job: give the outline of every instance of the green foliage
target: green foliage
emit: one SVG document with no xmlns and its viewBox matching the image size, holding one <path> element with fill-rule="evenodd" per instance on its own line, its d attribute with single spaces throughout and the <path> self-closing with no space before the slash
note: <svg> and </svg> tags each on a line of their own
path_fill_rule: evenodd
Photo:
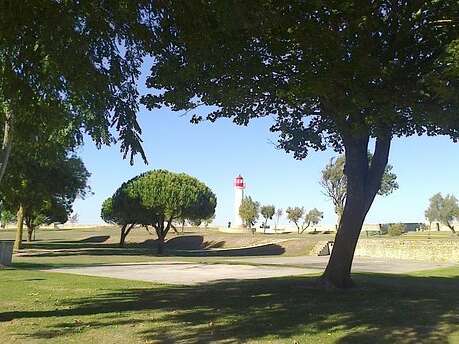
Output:
<svg viewBox="0 0 459 344">
<path fill-rule="evenodd" d="M 310 225 L 314 225 L 315 226 L 322 220 L 323 216 L 323 212 L 320 211 L 316 208 L 314 208 L 309 211 L 309 212 L 305 214 L 305 224 L 306 224 L 304 229 L 308 228 Z"/>
<path fill-rule="evenodd" d="M 10 210 L 6 209 L 2 209 L 0 213 L 0 224 L 2 228 L 4 228 L 10 223 L 14 221 L 16 217 L 15 213 Z"/>
<path fill-rule="evenodd" d="M 239 214 L 244 223 L 244 224 L 247 228 L 252 229 L 252 226 L 254 226 L 256 222 L 259 217 L 260 211 L 260 206 L 258 202 L 252 200 L 252 199 L 249 195 L 242 200 L 239 210 Z"/>
<path fill-rule="evenodd" d="M 215 220 L 215 212 L 213 215 L 204 219 L 203 218 L 204 226 L 206 229 L 209 225 L 210 224 Z"/>
<path fill-rule="evenodd" d="M 29 209 L 25 215 L 25 222 L 27 226 L 29 234 L 29 238 L 35 229 L 44 224 L 49 225 L 53 223 L 63 223 L 67 222 L 69 213 L 68 209 L 63 205 L 57 202 L 53 199 L 44 201 L 41 207 Z"/>
<path fill-rule="evenodd" d="M 458 201 L 454 195 L 449 194 L 443 197 L 441 193 L 437 193 L 430 198 L 429 202 L 429 206 L 425 213 L 425 217 L 431 222 L 437 221 L 447 226 L 455 234 L 455 229 L 453 223 L 454 220 L 459 220 L 459 206 Z"/>
<path fill-rule="evenodd" d="M 201 225 L 202 221 L 202 219 L 196 218 L 198 219 L 194 219 L 188 220 L 189 224 L 194 227 L 199 227 Z"/>
<path fill-rule="evenodd" d="M 336 158 L 332 158 L 328 164 L 324 168 L 321 173 L 321 178 L 319 182 L 323 189 L 323 192 L 333 203 L 335 211 L 339 219 L 342 216 L 347 194 L 347 179 L 344 172 L 345 162 L 345 156 L 342 155 Z M 385 196 L 390 194 L 399 188 L 397 181 L 396 183 L 397 176 L 392 172 L 393 166 L 388 164 L 385 168 L 378 194 L 378 195 Z M 371 163 L 372 156 L 373 157 L 371 153 L 368 153 L 368 158 Z"/>
<path fill-rule="evenodd" d="M 459 75 L 457 59 L 457 25 L 451 24 L 459 6 L 455 1 L 435 1 L 413 3 L 405 0 L 389 4 L 385 2 L 357 4 L 352 1 L 343 1 L 326 4 L 316 1 L 290 3 L 253 1 L 232 3 L 214 1 L 200 2 L 170 2 L 163 5 L 157 17 L 155 37 L 151 52 L 156 56 L 147 86 L 162 92 L 144 97 L 143 102 L 151 109 L 165 104 L 176 110 L 193 110 L 201 104 L 219 105 L 206 116 L 212 121 L 222 117 L 231 117 L 236 124 L 245 125 L 254 117 L 275 116 L 275 123 L 270 130 L 280 133 L 279 146 L 303 159 L 310 149 L 323 150 L 329 144 L 340 152 L 343 147 L 342 135 L 379 137 L 383 132 L 390 135 L 445 134 L 457 139 L 459 135 L 457 116 L 457 83 L 448 82 Z M 194 122 L 203 118 L 195 112 Z"/>
<path fill-rule="evenodd" d="M 214 214 L 216 205 L 216 196 L 207 186 L 195 178 L 183 173 L 174 173 L 163 170 L 155 170 L 139 175 L 124 183 L 116 191 L 112 197 L 103 202 L 101 216 L 104 221 L 121 225 L 123 231 L 128 224 L 130 229 L 135 224 L 154 227 L 161 243 L 171 227 L 173 221 L 178 219 L 199 220 L 210 217 Z"/>
<path fill-rule="evenodd" d="M 0 193 L 5 208 L 15 213 L 21 204 L 24 209 L 24 220 L 30 232 L 42 224 L 49 224 L 55 222 L 63 223 L 67 221 L 67 216 L 72 213 L 73 203 L 78 196 L 84 198 L 90 189 L 87 183 L 90 175 L 80 158 L 73 156 L 68 156 L 65 147 L 53 147 L 48 150 L 48 146 L 44 146 L 41 151 L 45 153 L 45 157 L 41 158 L 27 150 L 25 146 L 18 145 L 13 148 L 12 157 L 8 172 L 0 186 Z"/>
<path fill-rule="evenodd" d="M 405 225 L 401 223 L 396 223 L 398 224 L 391 224 L 388 226 L 387 233 L 390 236 L 400 236 L 404 233 L 406 232 L 406 227 Z"/>
<path fill-rule="evenodd" d="M 65 133 L 75 144 L 82 141 L 83 133 L 87 133 L 98 145 L 109 144 L 114 141 L 109 127 L 114 127 L 118 133 L 118 137 L 123 155 L 130 154 L 132 164 L 133 154 L 140 153 L 145 160 L 139 137 L 141 131 L 136 118 L 138 102 L 137 80 L 139 76 L 142 59 L 145 55 L 145 45 L 149 43 L 148 24 L 145 20 L 150 5 L 147 1 L 117 2 L 27 1 L 23 2 L 2 2 L 0 9 L 0 122 L 4 123 L 8 118 L 12 118 L 14 142 L 30 141 L 44 127 L 47 131 L 52 128 Z"/>
<path fill-rule="evenodd" d="M 286 210 L 287 218 L 289 221 L 294 223 L 297 228 L 299 233 L 301 229 L 301 223 L 300 223 L 304 215 L 304 208 L 302 207 L 288 207 Z"/>
<path fill-rule="evenodd" d="M 111 224 L 119 224 L 117 225 L 129 223 L 127 220 L 123 220 L 123 216 L 117 216 L 120 214 L 115 214 L 113 211 L 113 201 L 112 197 L 110 197 L 103 201 L 101 208 L 101 217 L 104 222 Z"/>
<path fill-rule="evenodd" d="M 264 219 L 265 220 L 263 224 L 264 228 L 266 228 L 268 220 L 272 220 L 272 219 L 275 214 L 275 209 L 274 205 L 265 205 L 260 207 L 260 213 L 261 215 Z"/>
<path fill-rule="evenodd" d="M 299 234 L 304 232 L 308 228 L 312 225 L 316 225 L 320 222 L 323 217 L 323 212 L 322 212 L 315 208 L 312 209 L 307 213 L 303 207 L 288 207 L 286 211 L 288 220 L 294 223 L 297 228 Z"/>
<path fill-rule="evenodd" d="M 321 178 L 319 182 L 323 189 L 323 194 L 327 197 L 332 200 L 334 207 L 335 212 L 339 218 L 343 215 L 347 191 L 346 177 L 344 173 L 344 168 L 345 160 L 344 156 L 340 156 L 337 158 L 332 158 L 328 164 L 324 168 L 321 173 Z"/>
</svg>

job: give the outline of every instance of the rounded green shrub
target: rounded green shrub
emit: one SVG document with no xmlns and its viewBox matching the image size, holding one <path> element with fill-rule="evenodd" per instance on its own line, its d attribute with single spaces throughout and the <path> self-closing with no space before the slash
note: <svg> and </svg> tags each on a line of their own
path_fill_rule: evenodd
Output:
<svg viewBox="0 0 459 344">
<path fill-rule="evenodd" d="M 404 224 L 400 223 L 396 224 L 393 224 L 389 225 L 387 232 L 388 235 L 391 236 L 399 236 L 406 232 L 406 227 Z"/>
</svg>

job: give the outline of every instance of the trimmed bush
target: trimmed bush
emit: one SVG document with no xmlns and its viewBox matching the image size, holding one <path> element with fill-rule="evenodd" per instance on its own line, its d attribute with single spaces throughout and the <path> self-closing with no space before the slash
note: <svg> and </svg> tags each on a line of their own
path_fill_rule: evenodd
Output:
<svg viewBox="0 0 459 344">
<path fill-rule="evenodd" d="M 406 226 L 401 223 L 397 223 L 399 224 L 393 224 L 389 225 L 387 232 L 389 236 L 399 236 L 406 232 Z"/>
</svg>

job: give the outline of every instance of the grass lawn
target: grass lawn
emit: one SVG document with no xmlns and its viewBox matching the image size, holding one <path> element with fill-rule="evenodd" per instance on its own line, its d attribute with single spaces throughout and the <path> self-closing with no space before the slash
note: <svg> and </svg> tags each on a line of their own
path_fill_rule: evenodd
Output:
<svg viewBox="0 0 459 344">
<path fill-rule="evenodd" d="M 0 343 L 36 342 L 51 343 L 292 343 L 418 343 L 459 343 L 459 267 L 407 275 L 356 275 L 360 287 L 351 291 L 323 291 L 312 288 L 312 277 L 301 277 L 225 283 L 202 286 L 171 286 L 132 281 L 71 275 L 19 269 L 0 270 Z"/>
<path fill-rule="evenodd" d="M 133 234 L 131 244 L 123 250 L 117 247 L 117 230 L 98 228 L 60 231 L 42 231 L 38 237 L 41 241 L 26 245 L 25 256 L 14 256 L 14 269 L 0 269 L 0 343 L 194 343 L 438 343 L 459 343 L 459 267 L 407 275 L 360 274 L 355 276 L 359 287 L 345 292 L 314 289 L 313 276 L 227 282 L 198 286 L 173 286 L 134 281 L 45 272 L 41 268 L 111 263 L 155 261 L 169 258 L 155 256 L 154 251 L 143 243 L 151 238 L 142 230 Z M 230 247 L 268 240 L 263 235 L 252 237 L 208 232 L 200 240 Z M 284 246 L 287 252 L 303 252 L 298 248 L 328 238 L 313 235 L 296 238 L 292 234 L 292 246 Z M 225 257 L 176 257 L 176 260 L 197 261 L 212 263 L 224 261 Z M 14 231 L 2 231 L 0 238 L 8 238 Z M 270 238 L 285 238 L 281 235 Z"/>
</svg>

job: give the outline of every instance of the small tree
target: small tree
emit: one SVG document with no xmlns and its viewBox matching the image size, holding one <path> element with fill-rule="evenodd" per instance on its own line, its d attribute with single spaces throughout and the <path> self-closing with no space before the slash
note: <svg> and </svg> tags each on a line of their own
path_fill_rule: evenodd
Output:
<svg viewBox="0 0 459 344">
<path fill-rule="evenodd" d="M 304 208 L 302 207 L 288 207 L 286 210 L 287 217 L 289 221 L 294 223 L 297 229 L 299 235 L 301 228 L 301 221 L 304 215 Z"/>
<path fill-rule="evenodd" d="M 273 217 L 275 213 L 275 207 L 272 205 L 265 205 L 260 208 L 260 212 L 263 218 L 264 218 L 263 227 L 264 233 L 266 230 L 268 220 L 272 220 Z"/>
<path fill-rule="evenodd" d="M 283 209 L 280 208 L 276 210 L 275 217 L 276 217 L 275 224 L 275 228 L 273 229 L 277 230 L 278 222 L 279 224 L 279 220 L 282 216 L 283 214 Z"/>
<path fill-rule="evenodd" d="M 254 202 L 250 196 L 247 197 L 244 197 L 244 198 L 241 203 L 239 210 L 239 214 L 241 217 L 243 221 L 245 226 L 251 230 L 252 230 L 252 234 L 255 234 L 255 229 L 253 229 L 253 227 L 255 223 L 259 216 L 259 203 L 255 201 Z"/>
<path fill-rule="evenodd" d="M 323 217 L 323 213 L 319 211 L 316 207 L 308 212 L 307 213 L 303 207 L 289 207 L 286 211 L 288 220 L 294 223 L 297 228 L 299 234 L 301 234 L 308 228 L 312 225 L 317 225 Z"/>
<path fill-rule="evenodd" d="M 306 213 L 304 221 L 305 225 L 301 233 L 305 231 L 310 225 L 316 226 L 321 220 L 323 217 L 323 212 L 322 212 L 315 208 L 314 208 L 307 213 Z M 314 232 L 316 232 L 316 228 L 314 226 Z"/>
<path fill-rule="evenodd" d="M 180 219 L 193 219 L 210 217 L 214 214 L 216 203 L 216 196 L 207 186 L 195 178 L 183 173 L 178 174 L 163 170 L 154 170 L 140 175 L 122 184 L 112 197 L 103 204 L 101 215 L 105 221 L 121 224 L 121 237 L 120 244 L 122 245 L 126 237 L 136 223 L 146 227 L 153 226 L 158 237 L 158 253 L 163 254 L 165 237 L 172 227 L 173 221 Z"/>
<path fill-rule="evenodd" d="M 456 233 L 453 223 L 453 221 L 459 219 L 459 206 L 458 201 L 455 196 L 448 194 L 444 198 L 440 192 L 430 198 L 430 203 L 428 208 L 425 212 L 425 216 L 430 223 L 437 221 L 447 226 L 452 232 L 452 233 Z"/>
<path fill-rule="evenodd" d="M 27 227 L 27 239 L 29 242 L 32 241 L 32 235 L 35 239 L 36 230 L 43 224 L 49 225 L 53 223 L 63 223 L 67 222 L 69 209 L 67 208 L 65 204 L 61 203 L 57 197 L 48 201 L 44 201 L 40 208 L 35 208 L 29 209 L 25 212 L 24 217 L 24 221 Z"/>
<path fill-rule="evenodd" d="M 321 178 L 319 182 L 323 189 L 323 194 L 333 202 L 335 212 L 338 218 L 338 226 L 342 216 L 347 195 L 347 179 L 344 172 L 345 162 L 345 156 L 343 155 L 336 158 L 332 158 L 322 171 L 321 174 Z M 383 196 L 389 195 L 399 187 L 396 181 L 397 176 L 392 172 L 393 166 L 388 164 L 385 168 L 378 194 L 378 195 Z M 368 155 L 369 163 L 371 163 L 372 155 L 370 152 Z"/>
<path fill-rule="evenodd" d="M 2 228 L 6 228 L 7 225 L 15 220 L 16 216 L 13 212 L 7 209 L 2 209 L 1 213 L 0 214 L 0 225 Z"/>
<path fill-rule="evenodd" d="M 68 153 L 66 146 L 62 147 L 57 142 L 49 143 L 40 140 L 36 143 L 40 145 L 39 149 L 46 157 L 34 160 L 34 154 L 27 150 L 35 148 L 31 146 L 21 146 L 18 142 L 14 147 L 12 153 L 12 159 L 9 165 L 9 171 L 0 184 L 0 192 L 2 196 L 4 208 L 12 212 L 17 212 L 17 227 L 15 245 L 15 249 L 20 249 L 22 244 L 23 228 L 24 221 L 27 226 L 29 242 L 32 238 L 33 231 L 41 224 L 47 223 L 56 217 L 67 222 L 67 214 L 71 213 L 73 203 L 77 197 L 84 198 L 89 191 L 88 180 L 90 175 L 81 159 Z M 65 208 L 65 216 L 61 214 Z"/>
<path fill-rule="evenodd" d="M 74 224 L 78 223 L 79 217 L 78 213 L 75 213 L 70 216 L 69 215 L 68 222 L 71 222 L 69 223 Z"/>
</svg>

